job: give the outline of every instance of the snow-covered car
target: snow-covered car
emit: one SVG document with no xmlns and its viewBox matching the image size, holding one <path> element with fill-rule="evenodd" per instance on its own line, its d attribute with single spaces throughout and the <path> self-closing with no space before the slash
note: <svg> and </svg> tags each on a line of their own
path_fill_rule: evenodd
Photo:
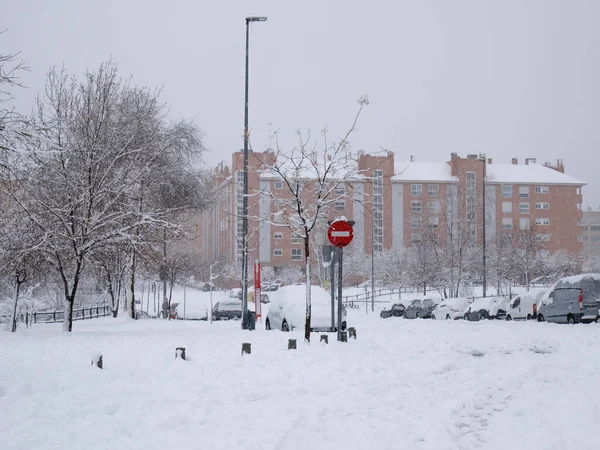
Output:
<svg viewBox="0 0 600 450">
<path fill-rule="evenodd" d="M 294 328 L 303 329 L 305 325 L 306 299 L 306 285 L 290 285 L 280 287 L 276 292 L 271 293 L 271 302 L 269 306 L 269 311 L 265 320 L 265 327 L 267 330 L 276 329 L 287 331 L 293 330 Z M 331 296 L 326 290 L 319 286 L 311 286 L 311 331 L 335 331 L 337 327 L 333 330 L 331 328 Z M 343 331 L 346 327 L 346 311 L 344 307 L 342 311 L 342 322 L 341 327 Z M 335 317 L 337 320 L 337 301 L 335 307 Z"/>
<path fill-rule="evenodd" d="M 510 299 L 507 297 L 498 296 L 500 297 L 483 297 L 477 299 L 466 308 L 463 315 L 465 320 L 473 321 L 477 321 L 485 319 L 504 319 L 506 316 L 506 312 Z"/>
<path fill-rule="evenodd" d="M 471 300 L 466 298 L 450 298 L 444 300 L 434 308 L 431 318 L 435 320 L 453 320 L 459 318 L 463 318 L 464 311 L 471 302 Z"/>
<path fill-rule="evenodd" d="M 399 317 L 403 317 L 405 313 L 405 306 L 401 303 L 394 303 L 391 307 L 385 308 L 380 312 L 380 317 L 382 318 Z"/>
<path fill-rule="evenodd" d="M 547 288 L 539 288 L 535 289 L 531 289 L 527 292 L 518 295 L 510 301 L 506 313 L 506 320 L 531 320 L 537 318 L 537 306 L 546 292 Z"/>
<path fill-rule="evenodd" d="M 233 298 L 227 298 L 226 300 L 220 301 L 215 304 L 213 308 L 212 315 L 212 320 L 237 320 L 241 319 L 242 315 L 242 304 L 240 300 Z"/>
<path fill-rule="evenodd" d="M 431 318 L 432 312 L 436 305 L 436 303 L 433 299 L 429 298 L 422 299 L 416 299 L 412 301 L 406 309 L 405 314 L 406 319 L 424 318 Z"/>
<path fill-rule="evenodd" d="M 234 288 L 228 293 L 228 297 L 230 298 L 239 299 L 241 300 L 242 296 L 242 289 L 240 288 Z"/>
</svg>

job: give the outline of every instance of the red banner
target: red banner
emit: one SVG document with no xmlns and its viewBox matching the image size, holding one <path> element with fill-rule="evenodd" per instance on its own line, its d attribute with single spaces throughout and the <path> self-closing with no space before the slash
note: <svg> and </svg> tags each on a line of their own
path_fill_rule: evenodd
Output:
<svg viewBox="0 0 600 450">
<path fill-rule="evenodd" d="M 260 280 L 261 272 L 260 261 L 255 259 L 254 268 L 254 273 L 255 303 L 255 310 L 257 319 L 261 317 L 261 278 Z"/>
</svg>

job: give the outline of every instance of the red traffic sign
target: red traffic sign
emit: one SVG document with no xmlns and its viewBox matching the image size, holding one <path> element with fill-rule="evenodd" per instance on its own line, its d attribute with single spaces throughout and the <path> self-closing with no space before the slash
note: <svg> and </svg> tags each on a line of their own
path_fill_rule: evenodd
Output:
<svg viewBox="0 0 600 450">
<path fill-rule="evenodd" d="M 351 243 L 353 236 L 353 229 L 349 222 L 343 220 L 339 220 L 331 223 L 331 224 L 328 230 L 328 238 L 332 245 L 339 247 L 344 247 Z"/>
</svg>

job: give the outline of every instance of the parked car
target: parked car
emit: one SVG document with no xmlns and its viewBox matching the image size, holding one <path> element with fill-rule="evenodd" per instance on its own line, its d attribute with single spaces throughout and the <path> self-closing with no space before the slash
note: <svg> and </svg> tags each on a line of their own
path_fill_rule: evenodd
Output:
<svg viewBox="0 0 600 450">
<path fill-rule="evenodd" d="M 564 323 L 592 322 L 597 320 L 600 307 L 600 274 L 583 274 L 575 276 L 563 278 L 557 281 L 547 294 L 542 299 L 538 308 L 537 319 L 541 322 L 546 321 L 551 322 Z"/>
<path fill-rule="evenodd" d="M 543 288 L 539 288 L 537 289 L 532 289 L 529 291 L 518 295 L 510 301 L 506 313 L 506 320 L 531 320 L 537 318 L 537 306 L 548 289 Z"/>
<path fill-rule="evenodd" d="M 477 321 L 487 319 L 504 319 L 506 316 L 506 312 L 510 299 L 507 297 L 498 296 L 494 297 L 485 297 L 479 298 L 469 305 L 464 312 L 464 320 Z"/>
<path fill-rule="evenodd" d="M 384 308 L 380 313 L 380 317 L 382 318 L 399 317 L 403 317 L 405 313 L 405 306 L 401 303 L 396 303 L 391 306 L 392 307 L 386 308 Z"/>
<path fill-rule="evenodd" d="M 453 320 L 458 318 L 462 318 L 466 307 L 471 303 L 471 300 L 466 298 L 450 298 L 444 300 L 438 305 L 434 309 L 432 313 L 431 318 L 435 320 L 437 319 L 442 320 Z"/>
<path fill-rule="evenodd" d="M 242 315 L 242 303 L 240 300 L 232 298 L 225 299 L 227 300 L 217 302 L 213 307 L 212 316 L 213 320 L 237 320 L 241 319 Z"/>
<path fill-rule="evenodd" d="M 229 293 L 227 297 L 241 300 L 242 298 L 242 289 L 240 288 L 233 288 Z"/>
<path fill-rule="evenodd" d="M 202 292 L 210 292 L 211 288 L 215 289 L 214 288 L 214 284 L 211 282 L 203 282 L 200 284 L 200 288 Z"/>
<path fill-rule="evenodd" d="M 412 301 L 406 309 L 405 314 L 406 319 L 424 318 L 431 318 L 433 310 L 436 304 L 431 298 L 426 298 L 422 299 L 416 299 Z"/>
<path fill-rule="evenodd" d="M 269 306 L 269 311 L 265 320 L 265 326 L 266 330 L 277 329 L 284 331 L 289 331 L 295 328 L 303 328 L 305 324 L 306 298 L 306 286 L 302 284 L 300 285 L 292 285 L 280 287 L 277 292 L 271 295 L 271 302 Z M 326 290 L 319 286 L 311 286 L 311 331 L 336 331 L 337 327 L 333 330 L 331 328 L 331 296 Z M 342 311 L 342 322 L 341 326 L 342 330 L 346 330 L 346 311 L 344 307 Z M 335 314 L 337 319 L 337 301 L 335 307 Z"/>
</svg>

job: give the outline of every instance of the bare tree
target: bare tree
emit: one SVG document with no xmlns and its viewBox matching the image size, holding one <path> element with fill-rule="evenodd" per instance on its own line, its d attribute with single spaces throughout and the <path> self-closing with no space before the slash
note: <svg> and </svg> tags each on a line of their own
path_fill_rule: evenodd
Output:
<svg viewBox="0 0 600 450">
<path fill-rule="evenodd" d="M 50 69 L 44 94 L 39 98 L 32 122 L 34 136 L 6 171 L 7 193 L 37 230 L 40 237 L 36 247 L 60 278 L 64 294 L 65 310 L 64 331 L 71 331 L 73 306 L 82 274 L 93 255 L 103 249 L 125 243 L 136 249 L 156 228 L 179 228 L 170 218 L 170 213 L 181 206 L 183 193 L 198 198 L 201 194 L 182 187 L 188 180 L 180 170 L 179 187 L 176 191 L 166 187 L 164 182 L 146 182 L 162 171 L 171 174 L 172 162 L 182 155 L 181 149 L 193 151 L 195 131 L 187 124 L 170 126 L 164 122 L 164 108 L 159 102 L 158 93 L 130 86 L 128 82 L 119 78 L 116 66 L 109 61 L 94 72 L 86 73 L 83 83 L 61 71 Z M 143 194 L 162 193 L 146 203 Z M 169 197 L 169 207 L 156 199 Z"/>
<path fill-rule="evenodd" d="M 508 258 L 511 265 L 518 274 L 523 277 L 526 290 L 529 290 L 531 275 L 535 272 L 536 268 L 540 266 L 541 262 L 540 252 L 543 248 L 544 236 L 538 236 L 536 228 L 534 224 L 530 224 L 513 232 L 513 246 Z"/>
<path fill-rule="evenodd" d="M 269 175 L 282 182 L 283 186 L 281 195 L 267 190 L 260 194 L 268 196 L 277 211 L 271 220 L 274 224 L 286 227 L 296 236 L 304 240 L 304 256 L 306 280 L 306 300 L 305 341 L 310 342 L 311 320 L 311 234 L 331 210 L 334 202 L 340 197 L 336 192 L 337 187 L 345 184 L 357 174 L 356 157 L 350 149 L 349 138 L 354 131 L 362 110 L 368 103 L 367 97 L 358 100 L 359 109 L 350 128 L 338 142 L 330 141 L 326 129 L 322 133 L 322 141 L 313 140 L 310 134 L 297 133 L 298 144 L 288 152 L 280 148 L 279 139 L 276 139 L 276 151 L 271 160 L 263 162 Z"/>
</svg>

